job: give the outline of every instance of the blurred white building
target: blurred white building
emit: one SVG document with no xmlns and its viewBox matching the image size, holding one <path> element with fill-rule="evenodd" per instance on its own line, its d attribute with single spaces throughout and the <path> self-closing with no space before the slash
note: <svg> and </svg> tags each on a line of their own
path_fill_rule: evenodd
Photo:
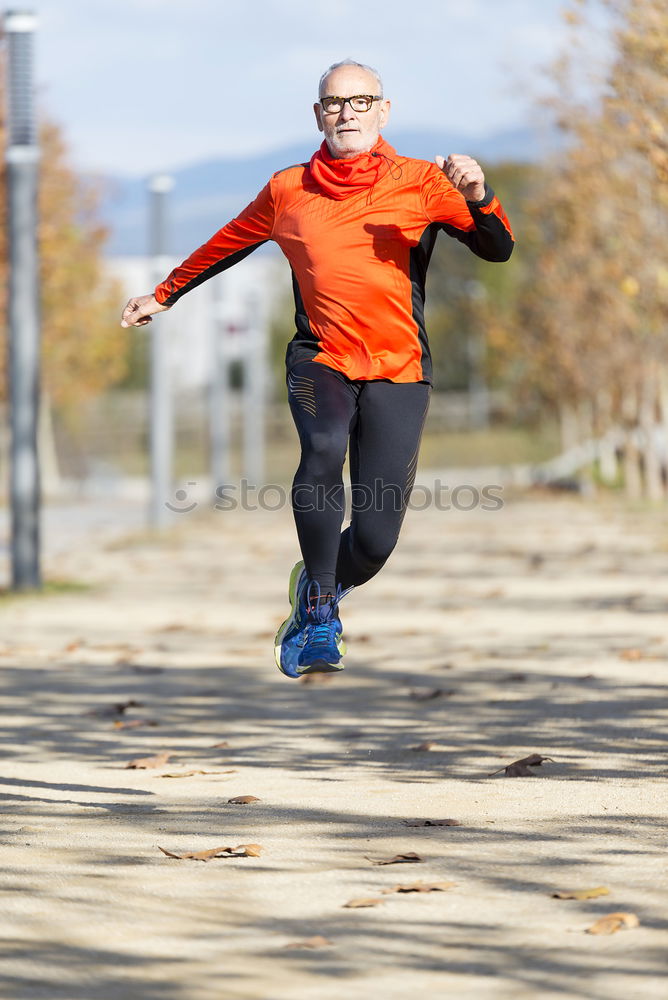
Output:
<svg viewBox="0 0 668 1000">
<path fill-rule="evenodd" d="M 289 265 L 280 254 L 263 248 L 235 266 L 198 286 L 179 300 L 170 312 L 160 315 L 159 320 L 169 344 L 170 366 L 175 390 L 194 389 L 208 385 L 216 337 L 222 337 L 229 359 L 243 354 L 244 331 L 254 315 L 267 332 L 273 309 L 283 296 L 290 293 L 291 281 Z M 151 262 L 147 256 L 108 257 L 106 263 L 109 274 L 121 282 L 125 299 L 152 291 Z M 165 258 L 167 262 L 166 277 L 170 270 L 181 262 L 181 258 Z"/>
</svg>

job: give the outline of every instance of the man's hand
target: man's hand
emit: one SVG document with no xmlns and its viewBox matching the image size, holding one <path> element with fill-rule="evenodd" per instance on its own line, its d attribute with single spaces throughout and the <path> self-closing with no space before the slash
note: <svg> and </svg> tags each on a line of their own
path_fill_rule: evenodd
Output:
<svg viewBox="0 0 668 1000">
<path fill-rule="evenodd" d="M 126 327 L 134 326 L 136 327 L 143 326 L 151 322 L 151 316 L 156 313 L 168 310 L 170 307 L 158 303 L 154 296 L 151 294 L 130 299 L 122 313 L 121 326 Z"/>
<path fill-rule="evenodd" d="M 445 159 L 438 154 L 435 158 L 436 164 L 444 173 L 459 192 L 464 196 L 467 201 L 482 201 L 485 195 L 484 175 L 481 167 L 474 159 L 466 155 L 452 154 Z"/>
</svg>

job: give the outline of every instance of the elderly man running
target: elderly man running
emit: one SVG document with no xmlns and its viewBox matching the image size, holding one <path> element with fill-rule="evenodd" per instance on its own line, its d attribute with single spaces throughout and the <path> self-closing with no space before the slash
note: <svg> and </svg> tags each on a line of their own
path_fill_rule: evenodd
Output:
<svg viewBox="0 0 668 1000">
<path fill-rule="evenodd" d="M 513 236 L 505 214 L 476 161 L 466 155 L 436 156 L 434 163 L 401 156 L 380 136 L 391 111 L 376 70 L 348 59 L 330 67 L 321 78 L 314 117 L 325 140 L 309 161 L 276 172 L 254 201 L 158 285 L 153 294 L 131 299 L 123 312 L 122 326 L 143 326 L 154 313 L 170 308 L 184 293 L 238 262 L 269 239 L 277 243 L 291 264 L 296 308 L 296 334 L 287 347 L 286 360 L 289 403 L 301 444 L 301 459 L 292 487 L 292 503 L 302 558 L 292 570 L 289 586 L 291 612 L 275 637 L 275 660 L 286 676 L 343 669 L 344 638 L 338 607 L 341 597 L 377 574 L 395 547 L 415 477 L 421 436 L 431 392 L 431 359 L 424 321 L 426 272 L 438 232 L 442 230 L 488 261 L 506 261 L 512 252 Z M 352 511 L 351 524 L 341 532 L 345 507 L 342 467 L 349 447 Z"/>
</svg>

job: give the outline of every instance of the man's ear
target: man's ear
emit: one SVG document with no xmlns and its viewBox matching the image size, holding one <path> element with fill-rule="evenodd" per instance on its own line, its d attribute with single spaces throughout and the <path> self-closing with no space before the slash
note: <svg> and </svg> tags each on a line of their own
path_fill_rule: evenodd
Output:
<svg viewBox="0 0 668 1000">
<path fill-rule="evenodd" d="M 382 128 L 386 125 L 389 118 L 390 113 L 391 103 L 389 100 L 383 100 L 380 104 L 380 112 L 379 116 L 380 126 Z"/>
<path fill-rule="evenodd" d="M 320 132 L 324 131 L 322 120 L 322 106 L 318 103 L 314 103 L 313 107 L 318 129 Z"/>
</svg>

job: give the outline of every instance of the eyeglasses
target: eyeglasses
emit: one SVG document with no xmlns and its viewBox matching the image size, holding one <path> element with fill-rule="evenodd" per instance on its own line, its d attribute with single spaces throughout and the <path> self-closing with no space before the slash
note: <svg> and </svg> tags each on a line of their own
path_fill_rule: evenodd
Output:
<svg viewBox="0 0 668 1000">
<path fill-rule="evenodd" d="M 372 106 L 373 102 L 383 100 L 382 96 L 362 95 L 356 95 L 350 97 L 332 96 L 328 96 L 320 98 L 320 103 L 325 113 L 328 114 L 340 113 L 344 108 L 346 103 L 349 103 L 351 108 L 355 112 L 368 112 Z"/>
</svg>

